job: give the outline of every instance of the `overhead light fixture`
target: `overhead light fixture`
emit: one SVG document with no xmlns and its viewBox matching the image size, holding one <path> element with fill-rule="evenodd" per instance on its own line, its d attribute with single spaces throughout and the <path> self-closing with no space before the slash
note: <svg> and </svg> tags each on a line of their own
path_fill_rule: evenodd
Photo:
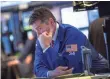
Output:
<svg viewBox="0 0 110 79">
<path fill-rule="evenodd" d="M 27 9 L 29 7 L 27 3 L 25 4 L 21 4 L 18 6 L 20 10 Z"/>
</svg>

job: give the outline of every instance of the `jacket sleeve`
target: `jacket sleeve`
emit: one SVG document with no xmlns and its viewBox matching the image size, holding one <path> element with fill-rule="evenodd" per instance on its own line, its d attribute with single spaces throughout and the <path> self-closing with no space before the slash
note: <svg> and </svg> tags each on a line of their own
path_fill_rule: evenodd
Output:
<svg viewBox="0 0 110 79">
<path fill-rule="evenodd" d="M 34 51 L 35 46 L 35 42 L 36 40 L 35 39 L 31 40 L 28 39 L 26 42 L 26 43 L 22 51 L 21 52 L 21 56 L 20 54 L 19 61 L 22 62 L 23 62 L 23 61 L 28 55 Z"/>
<path fill-rule="evenodd" d="M 109 68 L 108 67 L 108 61 L 99 53 L 94 49 L 90 42 L 86 39 L 85 43 L 85 47 L 89 48 L 90 50 L 91 48 L 92 56 L 92 68 L 99 69 Z"/>
<path fill-rule="evenodd" d="M 48 68 L 46 66 L 43 61 L 43 57 L 42 53 L 43 55 L 43 50 L 41 48 L 40 43 L 39 45 L 37 41 L 36 46 L 35 54 L 34 67 L 34 72 L 37 77 L 47 77 Z"/>
</svg>

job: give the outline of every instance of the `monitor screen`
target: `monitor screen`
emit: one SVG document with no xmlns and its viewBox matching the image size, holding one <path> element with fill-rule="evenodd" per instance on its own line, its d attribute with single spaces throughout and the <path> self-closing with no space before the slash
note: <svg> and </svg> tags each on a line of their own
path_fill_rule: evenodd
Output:
<svg viewBox="0 0 110 79">
<path fill-rule="evenodd" d="M 81 31 L 88 39 L 88 29 L 84 29 L 86 30 L 81 30 Z"/>
<path fill-rule="evenodd" d="M 23 24 L 24 30 L 29 30 L 30 29 L 29 20 L 31 13 L 31 11 L 27 11 L 29 12 L 23 12 L 22 17 Z"/>
<path fill-rule="evenodd" d="M 67 8 L 62 8 L 61 11 L 62 23 L 67 24 L 69 24 L 75 26 L 76 28 L 80 28 L 87 27 L 89 26 L 88 15 L 87 11 L 83 11 L 75 12 L 73 11 L 73 7 L 65 7 Z"/>
<path fill-rule="evenodd" d="M 90 23 L 97 19 L 98 17 L 99 19 L 99 14 L 98 9 L 93 9 L 95 10 L 88 10 L 88 15 L 89 21 Z"/>
</svg>

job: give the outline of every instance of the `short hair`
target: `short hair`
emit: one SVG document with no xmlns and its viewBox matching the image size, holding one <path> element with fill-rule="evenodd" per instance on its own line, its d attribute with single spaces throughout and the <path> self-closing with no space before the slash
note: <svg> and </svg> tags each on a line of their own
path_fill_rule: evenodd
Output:
<svg viewBox="0 0 110 79">
<path fill-rule="evenodd" d="M 40 8 L 35 8 L 32 13 L 29 20 L 29 24 L 31 25 L 32 24 L 37 20 L 41 20 L 42 24 L 43 23 L 50 18 L 52 18 L 55 22 L 56 20 L 56 19 L 49 9 L 45 7 L 38 7 Z"/>
</svg>

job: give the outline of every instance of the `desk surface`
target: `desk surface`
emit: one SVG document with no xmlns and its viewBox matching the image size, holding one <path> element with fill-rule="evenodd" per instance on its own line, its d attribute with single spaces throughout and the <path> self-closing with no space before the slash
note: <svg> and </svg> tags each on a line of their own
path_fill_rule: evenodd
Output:
<svg viewBox="0 0 110 79">
<path fill-rule="evenodd" d="M 82 76 L 82 74 L 71 74 L 60 76 L 56 78 L 53 79 L 109 79 L 110 79 L 110 73 L 104 73 L 100 74 L 96 74 L 92 76 Z M 43 78 L 39 77 L 36 77 L 38 78 L 28 78 L 31 79 L 51 79 L 53 78 L 47 78 L 41 77 Z M 19 78 L 22 79 L 29 79 L 27 78 Z"/>
<path fill-rule="evenodd" d="M 110 73 L 104 73 L 100 74 L 96 74 L 92 76 L 81 76 L 81 73 L 80 75 L 78 74 L 74 74 L 76 75 L 72 74 L 66 75 L 55 78 L 56 79 L 106 79 L 110 78 Z"/>
</svg>

